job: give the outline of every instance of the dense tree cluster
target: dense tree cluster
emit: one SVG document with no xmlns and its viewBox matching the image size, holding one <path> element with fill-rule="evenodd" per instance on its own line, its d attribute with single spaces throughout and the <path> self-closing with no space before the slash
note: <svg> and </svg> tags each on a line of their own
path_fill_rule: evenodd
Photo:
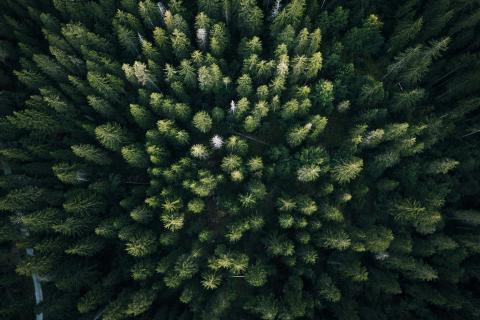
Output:
<svg viewBox="0 0 480 320">
<path fill-rule="evenodd" d="M 3 173 L 0 177 L 0 319 L 32 319 L 36 313 L 47 320 L 86 319 L 209 319 L 330 319 L 349 320 L 372 319 L 480 319 L 480 118 L 480 2 L 476 0 L 336 1 L 306 0 L 161 0 L 5 0 L 0 3 L 0 86 L 0 157 Z M 44 296 L 36 305 L 31 276 L 39 282 Z"/>
</svg>

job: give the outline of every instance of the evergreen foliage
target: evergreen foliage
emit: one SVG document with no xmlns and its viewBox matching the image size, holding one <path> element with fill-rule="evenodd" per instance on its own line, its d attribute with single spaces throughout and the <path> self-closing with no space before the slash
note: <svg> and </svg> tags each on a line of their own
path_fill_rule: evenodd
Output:
<svg viewBox="0 0 480 320">
<path fill-rule="evenodd" d="M 364 1 L 279 0 L 273 1 L 237 0 L 100 0 L 96 1 L 44 0 L 5 0 L 0 3 L 0 165 L 0 319 L 8 319 L 136 319 L 340 319 L 463 319 L 480 319 L 480 146 L 478 142 L 480 97 L 480 4 L 476 1 L 454 0 Z"/>
</svg>

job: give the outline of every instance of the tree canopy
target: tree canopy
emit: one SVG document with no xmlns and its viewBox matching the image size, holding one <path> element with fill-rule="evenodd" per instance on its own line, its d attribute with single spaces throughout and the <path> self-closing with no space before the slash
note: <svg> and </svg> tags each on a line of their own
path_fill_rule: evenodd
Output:
<svg viewBox="0 0 480 320">
<path fill-rule="evenodd" d="M 157 320 L 331 319 L 346 320 L 377 319 L 469 320 L 480 319 L 480 146 L 479 142 L 480 72 L 480 3 L 471 0 L 347 1 L 164 0 L 5 0 L 0 2 L 0 162 L 3 172 L 0 178 L 0 319 L 88 320 L 152 319 Z"/>
</svg>

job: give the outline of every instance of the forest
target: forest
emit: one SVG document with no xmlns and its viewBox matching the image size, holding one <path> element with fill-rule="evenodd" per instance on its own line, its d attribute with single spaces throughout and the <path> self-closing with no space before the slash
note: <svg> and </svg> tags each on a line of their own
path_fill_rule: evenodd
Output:
<svg viewBox="0 0 480 320">
<path fill-rule="evenodd" d="M 0 5 L 0 320 L 227 320 L 480 320 L 480 0 L 1 0 Z"/>
</svg>

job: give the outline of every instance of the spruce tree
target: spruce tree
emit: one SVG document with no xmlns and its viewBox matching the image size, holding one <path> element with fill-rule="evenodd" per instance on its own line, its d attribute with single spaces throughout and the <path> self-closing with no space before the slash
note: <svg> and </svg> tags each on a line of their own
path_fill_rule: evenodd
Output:
<svg viewBox="0 0 480 320">
<path fill-rule="evenodd" d="M 0 318 L 15 319 L 149 319 L 479 319 L 479 243 L 479 118 L 479 3 L 454 0 L 390 2 L 358 1 L 151 0 L 87 1 L 45 0 L 6 0 L 0 3 L 0 105 L 0 162 L 4 173 L 0 178 L 0 293 Z"/>
</svg>

